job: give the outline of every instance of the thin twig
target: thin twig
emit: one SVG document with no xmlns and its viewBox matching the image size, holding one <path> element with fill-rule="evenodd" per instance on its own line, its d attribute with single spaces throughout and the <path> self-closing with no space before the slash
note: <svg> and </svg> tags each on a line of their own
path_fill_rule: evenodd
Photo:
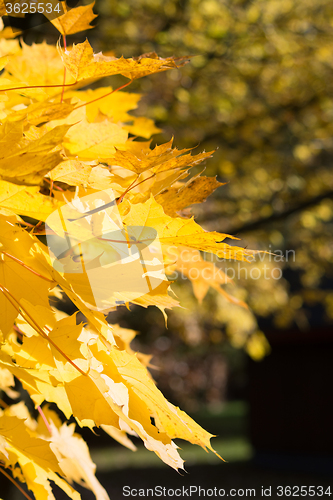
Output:
<svg viewBox="0 0 333 500">
<path fill-rule="evenodd" d="M 0 472 L 12 482 L 19 490 L 28 500 L 34 500 L 20 487 L 22 486 L 18 485 L 16 481 L 0 466 Z"/>
<path fill-rule="evenodd" d="M 52 436 L 52 430 L 48 421 L 41 407 L 38 404 L 37 409 L 38 411 L 45 424 L 47 429 Z"/>
<path fill-rule="evenodd" d="M 66 66 L 64 66 L 63 86 L 61 94 L 61 98 L 60 102 L 62 103 L 63 102 L 63 98 L 65 89 L 66 77 Z M 66 36 L 67 35 L 63 34 L 63 39 L 64 47 L 65 51 L 67 49 Z"/>
<path fill-rule="evenodd" d="M 119 205 L 122 201 L 124 197 L 130 190 L 131 189 L 133 188 L 133 184 L 139 179 L 140 174 L 138 174 L 136 178 L 124 192 L 117 201 L 117 205 Z"/>
<path fill-rule="evenodd" d="M 51 85 L 38 85 L 26 86 L 16 87 L 4 89 L 0 89 L 0 92 L 4 92 L 18 90 L 32 89 L 39 88 L 62 88 L 64 85 L 62 84 L 55 84 Z M 79 82 L 77 81 L 73 82 L 75 83 L 65 84 L 65 88 L 66 87 L 74 86 Z"/>
<path fill-rule="evenodd" d="M 40 326 L 34 319 L 24 308 L 6 287 L 0 284 L 0 290 L 11 304 L 22 316 L 32 328 L 51 344 L 73 367 L 79 371 L 82 375 L 87 376 L 89 371 L 85 372 L 78 367 L 57 345 L 53 340 L 49 338 L 47 334 L 44 332 Z M 26 318 L 28 316 L 29 320 Z"/>
<path fill-rule="evenodd" d="M 130 81 L 123 85 L 119 87 L 104 95 L 94 99 L 86 103 L 84 103 L 74 108 L 74 110 L 76 110 L 80 108 L 88 105 L 106 97 L 130 85 L 133 81 L 133 79 L 130 80 Z"/>
<path fill-rule="evenodd" d="M 18 326 L 14 324 L 13 327 L 13 328 L 19 336 L 20 340 L 22 341 L 24 336 L 25 336 L 24 332 L 23 332 L 17 327 Z"/>
<path fill-rule="evenodd" d="M 146 181 L 154 177 L 156 174 L 154 173 L 150 176 L 145 179 L 134 185 L 133 185 L 138 179 L 141 174 L 141 173 L 137 175 L 137 177 L 125 191 L 117 201 L 117 205 L 119 205 L 121 201 L 122 201 L 124 197 L 130 190 L 134 189 L 141 184 Z M 101 208 L 103 208 L 102 206 Z"/>
</svg>

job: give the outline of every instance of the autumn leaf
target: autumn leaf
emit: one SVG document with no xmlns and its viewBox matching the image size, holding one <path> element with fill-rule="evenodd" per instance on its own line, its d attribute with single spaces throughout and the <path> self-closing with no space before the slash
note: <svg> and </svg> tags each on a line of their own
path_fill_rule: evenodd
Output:
<svg viewBox="0 0 333 500">
<path fill-rule="evenodd" d="M 32 136 L 32 140 L 27 139 L 28 134 L 19 133 L 20 123 L 15 123 L 13 127 L 11 123 L 7 126 L 8 121 L 0 131 L 0 143 L 5 141 L 9 150 L 3 150 L 0 154 L 0 179 L 16 183 L 28 185 L 40 183 L 46 173 L 53 169 L 62 159 L 59 149 L 59 142 L 63 140 L 70 126 L 65 125 L 57 127 L 50 131 L 43 134 L 39 129 Z"/>
<path fill-rule="evenodd" d="M 32 125 L 38 126 L 46 122 L 57 120 L 65 118 L 73 112 L 74 108 L 74 104 L 65 101 L 60 103 L 61 102 L 55 102 L 51 99 L 41 102 L 31 104 L 24 109 L 18 111 L 16 110 L 10 117 L 16 120 L 26 118 L 27 122 Z"/>
<path fill-rule="evenodd" d="M 206 232 L 192 219 L 172 218 L 164 213 L 162 206 L 157 203 L 152 196 L 147 202 L 130 205 L 128 213 L 124 214 L 123 223 L 127 226 L 136 225 L 154 227 L 158 233 L 159 241 L 164 245 L 173 246 L 184 246 L 204 251 L 213 253 L 220 257 L 228 259 L 244 260 L 251 254 L 241 247 L 233 246 L 222 242 L 227 238 L 238 239 L 229 235 L 215 232 Z M 125 206 L 120 206 L 120 213 L 126 210 Z"/>
<path fill-rule="evenodd" d="M 77 91 L 67 90 L 66 95 L 78 104 L 86 104 L 85 109 L 86 119 L 91 123 L 95 122 L 99 115 L 104 115 L 110 119 L 115 123 L 122 122 L 127 122 L 134 119 L 128 112 L 129 111 L 137 108 L 141 95 L 137 93 L 130 93 L 122 91 L 115 92 L 111 86 L 99 88 Z"/>
<path fill-rule="evenodd" d="M 47 262 L 39 251 L 38 246 L 32 237 L 23 230 L 14 226 L 0 216 L 0 252 L 3 254 L 0 262 L 0 302 L 2 314 L 0 320 L 0 327 L 3 333 L 7 333 L 12 327 L 15 319 L 19 313 L 20 300 L 23 298 L 31 298 L 37 304 L 48 306 L 48 294 L 52 279 L 47 273 Z"/>
<path fill-rule="evenodd" d="M 73 45 L 72 51 L 64 52 L 58 44 L 58 49 L 65 66 L 74 78 L 76 82 L 81 82 L 85 80 L 96 79 L 119 74 L 131 80 L 172 68 L 176 68 L 185 63 L 186 58 L 160 58 L 154 53 L 145 54 L 137 58 L 132 58 L 126 59 L 122 57 L 118 59 L 112 56 L 104 56 L 102 53 L 94 54 L 91 46 L 87 40 L 81 44 Z"/>
<path fill-rule="evenodd" d="M 168 216 L 177 217 L 179 211 L 181 211 L 190 205 L 204 202 L 208 196 L 218 188 L 224 184 L 219 182 L 213 177 L 205 177 L 198 174 L 185 183 L 180 183 L 177 185 L 166 189 L 156 196 L 156 201 L 163 206 L 164 211 Z"/>
<path fill-rule="evenodd" d="M 146 118 L 142 117 L 134 118 L 132 116 L 133 125 L 125 125 L 126 130 L 133 135 L 141 137 L 148 139 L 154 134 L 160 133 L 162 130 L 156 127 L 153 120 Z"/>
<path fill-rule="evenodd" d="M 116 147 L 120 147 L 125 144 L 128 136 L 127 132 L 119 125 L 106 120 L 102 122 L 92 123 L 83 120 L 78 124 L 73 126 L 67 135 L 67 139 L 63 142 L 69 156 L 73 156 L 83 160 L 100 159 L 108 159 L 112 157 Z"/>
<path fill-rule="evenodd" d="M 34 493 L 36 500 L 55 500 L 50 483 L 51 480 L 62 489 L 74 500 L 80 500 L 80 496 L 65 480 L 61 478 L 62 471 L 59 466 L 58 461 L 48 442 L 38 437 L 31 436 L 29 430 L 25 424 L 24 420 L 11 415 L 7 415 L 5 411 L 0 417 L 0 434 L 3 440 L 3 444 L 2 453 L 0 449 L 1 458 L 4 462 L 12 471 L 14 477 L 17 476 L 25 481 L 29 489 Z"/>
<path fill-rule="evenodd" d="M 61 88 L 63 83 L 64 65 L 55 46 L 49 45 L 44 42 L 40 44 L 34 44 L 30 46 L 22 42 L 22 49 L 16 40 L 10 42 L 17 43 L 17 47 L 6 47 L 4 56 L 8 54 L 8 50 L 17 51 L 18 52 L 15 56 L 10 58 L 4 72 L 0 77 L 0 87 L 7 88 L 20 87 L 19 95 L 24 95 L 30 97 L 39 101 L 43 101 L 47 98 L 61 93 Z M 66 78 L 66 84 L 72 84 L 74 80 L 69 73 Z M 2 82 L 3 78 L 6 80 L 4 84 Z M 34 64 L 30 63 L 34 60 Z M 10 94 L 16 92 L 12 91 Z"/>
<path fill-rule="evenodd" d="M 13 213 L 33 218 L 34 219 L 45 221 L 51 213 L 65 202 L 59 203 L 53 198 L 40 194 L 40 186 L 27 186 L 23 184 L 21 185 L 6 181 L 0 180 L 0 207 L 4 207 Z"/>
<path fill-rule="evenodd" d="M 181 169 L 199 164 L 205 159 L 210 157 L 212 153 L 201 153 L 194 156 L 184 153 L 188 153 L 189 149 L 177 150 L 176 148 L 172 149 L 172 139 L 169 142 L 162 145 L 156 146 L 153 150 L 143 151 L 135 154 L 130 151 L 126 151 L 118 150 L 114 156 L 114 163 L 117 165 L 134 172 L 137 174 L 142 174 L 143 172 L 150 171 L 155 174 L 158 173 Z"/>
<path fill-rule="evenodd" d="M 93 28 L 90 24 L 91 21 L 97 17 L 92 10 L 95 3 L 94 1 L 92 4 L 77 7 L 77 8 L 68 10 L 65 14 L 56 18 L 51 20 L 52 24 L 57 28 L 62 35 L 69 35 L 73 34 Z"/>
</svg>

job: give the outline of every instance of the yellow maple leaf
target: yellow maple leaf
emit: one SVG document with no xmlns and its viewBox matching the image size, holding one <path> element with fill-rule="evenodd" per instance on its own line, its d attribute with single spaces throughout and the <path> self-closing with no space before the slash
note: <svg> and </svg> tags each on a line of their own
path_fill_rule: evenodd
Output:
<svg viewBox="0 0 333 500">
<path fill-rule="evenodd" d="M 59 371 L 64 378 L 64 382 L 73 410 L 74 415 L 81 419 L 84 413 L 88 419 L 87 410 L 83 411 L 82 402 L 78 396 L 88 382 L 87 377 L 94 385 L 89 384 L 93 397 L 98 399 L 96 389 L 100 392 L 103 399 L 118 417 L 143 439 L 147 448 L 153 450 L 167 463 L 175 468 L 182 467 L 182 462 L 179 457 L 176 449 L 170 440 L 170 436 L 185 439 L 202 446 L 211 448 L 209 441 L 212 436 L 195 423 L 191 419 L 167 402 L 155 385 L 145 368 L 136 357 L 124 351 L 113 349 L 112 352 L 90 332 L 86 330 L 84 336 L 82 330 L 79 336 L 77 327 L 73 327 L 73 316 L 58 323 L 58 333 L 54 336 L 53 331 L 48 335 L 62 349 L 66 351 L 68 344 L 75 346 L 72 350 L 77 364 L 79 359 L 89 361 L 91 367 L 86 377 L 77 371 L 51 346 Z M 97 425 L 104 424 L 109 425 L 107 413 L 98 410 L 96 404 L 92 416 Z M 159 432 L 150 422 L 149 415 L 154 416 Z M 84 405 L 90 407 L 90 396 L 86 395 Z M 69 328 L 62 328 L 68 324 Z M 127 430 L 125 426 L 120 428 Z"/>
<path fill-rule="evenodd" d="M 53 97 L 51 99 L 31 104 L 22 110 L 12 110 L 12 114 L 8 109 L 8 115 L 12 121 L 26 119 L 27 123 L 32 125 L 39 126 L 39 125 L 52 120 L 59 120 L 65 118 L 73 112 L 74 108 L 74 104 L 72 104 L 68 101 L 58 102 L 54 102 Z"/>
<path fill-rule="evenodd" d="M 43 133 L 43 130 L 30 130 L 23 135 L 21 122 L 6 123 L 0 134 L 0 143 L 6 143 L 6 148 L 1 150 L 0 157 L 0 179 L 23 184 L 39 184 L 45 174 L 57 165 L 62 159 L 59 150 L 59 142 L 62 141 L 70 126 L 68 125 L 63 125 L 56 127 L 49 132 Z"/>
<path fill-rule="evenodd" d="M 245 260 L 250 253 L 243 248 L 223 243 L 223 240 L 227 238 L 238 239 L 232 236 L 215 232 L 207 232 L 196 223 L 193 218 L 189 219 L 175 218 L 166 215 L 163 210 L 162 206 L 157 203 L 152 196 L 145 203 L 131 204 L 129 202 L 123 203 L 119 206 L 120 213 L 127 211 L 123 218 L 124 225 L 129 226 L 135 225 L 153 227 L 157 232 L 159 240 L 162 245 L 174 246 L 184 246 L 213 253 L 220 257 L 228 259 Z"/>
<path fill-rule="evenodd" d="M 34 303 L 48 306 L 48 292 L 50 287 L 55 285 L 47 271 L 48 266 L 47 262 L 39 251 L 37 241 L 22 229 L 14 226 L 5 219 L 4 217 L 0 216 L 0 250 L 1 254 L 0 267 L 0 282 L 2 289 L 0 293 L 0 305 L 2 313 L 0 317 L 0 327 L 3 333 L 7 333 L 12 327 L 13 323 L 19 312 L 18 308 L 20 300 L 24 298 L 33 298 Z"/>
<path fill-rule="evenodd" d="M 79 91 L 75 91 L 67 90 L 66 95 L 81 104 L 85 103 L 86 118 L 90 122 L 94 122 L 96 119 L 99 113 L 101 113 L 111 119 L 115 123 L 122 122 L 126 122 L 134 118 L 128 114 L 128 111 L 135 109 L 141 97 L 141 94 L 135 93 L 130 93 L 122 91 L 113 92 L 112 87 L 102 87 L 97 89 L 90 89 Z"/>
<path fill-rule="evenodd" d="M 124 126 L 125 130 L 126 130 L 133 135 L 141 137 L 148 139 L 154 134 L 160 133 L 161 129 L 157 128 L 153 120 L 148 118 L 143 117 L 139 117 L 135 118 L 131 117 L 133 124 Z"/>
<path fill-rule="evenodd" d="M 13 389 L 15 385 L 15 382 L 13 374 L 6 368 L 0 368 L 0 390 L 6 392 L 7 396 L 13 399 L 16 399 L 19 395 L 19 393 Z"/>
<path fill-rule="evenodd" d="M 0 206 L 11 211 L 13 213 L 30 217 L 34 219 L 45 221 L 51 213 L 65 202 L 59 202 L 55 199 L 41 194 L 39 186 L 28 186 L 16 184 L 6 181 L 0 180 Z"/>
<path fill-rule="evenodd" d="M 71 484 L 74 481 L 79 484 L 90 490 L 95 494 L 96 500 L 109 500 L 109 497 L 95 476 L 96 465 L 92 462 L 88 447 L 80 435 L 75 433 L 75 423 L 68 425 L 65 422 L 62 426 L 56 413 L 44 406 L 43 409 L 43 415 L 48 423 L 48 429 L 45 424 L 39 417 L 39 433 L 44 435 L 45 440 L 50 443 L 50 447 L 57 459 L 63 475 Z"/>
<path fill-rule="evenodd" d="M 92 8 L 93 9 L 95 2 L 88 5 L 81 6 L 69 10 L 63 15 L 51 20 L 52 23 L 58 30 L 62 35 L 69 35 L 73 34 L 93 28 L 90 23 L 93 19 L 97 17 L 93 12 Z"/>
<path fill-rule="evenodd" d="M 251 252 L 224 242 L 228 235 L 204 231 L 184 209 L 194 203 L 200 203 L 221 184 L 214 179 L 198 175 L 184 182 L 189 170 L 210 156 L 210 152 L 191 155 L 189 149 L 177 150 L 170 141 L 151 150 L 149 141 L 137 141 L 136 136 L 146 140 L 159 131 L 151 119 L 129 115 L 137 106 L 140 96 L 109 87 L 82 91 L 75 90 L 105 76 L 121 75 L 130 80 L 181 66 L 185 58 L 160 58 L 154 53 L 128 59 L 95 53 L 87 40 L 64 50 L 46 44 L 26 45 L 0 36 L 0 166 L 0 304 L 1 312 L 0 385 L 10 396 L 14 376 L 21 381 L 36 407 L 46 401 L 56 404 L 68 419 L 73 415 L 81 427 L 102 426 L 108 434 L 130 449 L 136 449 L 127 435 L 140 436 L 146 447 L 175 469 L 183 469 L 183 463 L 173 439 L 183 439 L 214 451 L 209 443 L 212 436 L 180 410 L 169 403 L 157 388 L 147 368 L 151 357 L 135 353 L 129 345 L 136 332 L 109 325 L 101 312 L 132 303 L 145 307 L 156 305 L 165 316 L 165 309 L 177 306 L 178 302 L 170 292 L 170 282 L 165 275 L 165 267 L 181 269 L 192 281 L 195 295 L 202 300 L 210 285 L 230 301 L 235 302 L 221 287 L 224 276 L 216 277 L 214 264 L 203 261 L 199 251 L 213 252 L 220 257 L 245 260 Z M 0 412 L 0 459 L 35 492 L 36 500 L 53 500 L 49 479 L 54 480 L 73 499 L 79 498 L 60 476 L 89 486 L 99 500 L 107 500 L 107 495 L 95 478 L 95 470 L 86 447 L 74 432 L 74 425 L 62 425 L 57 416 L 46 408 L 50 434 L 30 417 L 25 406 L 21 404 Z M 65 36 L 89 28 L 94 16 L 91 4 L 66 11 L 52 23 Z M 65 294 L 85 317 L 86 324 L 77 324 L 77 315 L 68 316 L 48 304 L 51 288 L 57 286 L 51 298 L 53 304 Z M 20 215 L 47 222 L 38 229 L 40 238 L 45 234 L 49 248 L 18 225 L 30 225 Z M 253 354 L 262 352 L 259 335 L 245 346 Z M 194 266 L 183 258 L 183 251 L 198 259 Z M 194 267 L 199 272 L 197 279 L 190 275 Z M 148 260 L 144 253 L 149 245 L 151 249 Z M 172 262 L 172 251 L 178 262 Z"/>
<path fill-rule="evenodd" d="M 122 193 L 126 188 L 126 180 L 117 177 L 117 181 L 123 182 L 121 185 L 114 181 L 115 176 L 111 174 L 108 168 L 103 165 L 99 164 L 96 165 L 97 162 L 85 162 L 77 160 L 67 160 L 62 162 L 49 173 L 48 177 L 54 181 L 59 181 L 68 185 L 94 189 L 95 190 L 102 190 L 110 188 L 116 193 Z M 69 200 L 69 199 L 66 192 L 66 199 Z"/>
<path fill-rule="evenodd" d="M 115 147 L 120 147 L 125 144 L 129 133 L 120 126 L 107 120 L 102 122 L 94 123 L 90 123 L 83 119 L 81 122 L 73 126 L 66 136 L 64 144 L 68 154 L 83 160 L 110 159 L 115 151 Z"/>
<path fill-rule="evenodd" d="M 47 98 L 61 93 L 62 89 L 64 70 L 64 66 L 56 48 L 44 42 L 40 44 L 34 44 L 30 46 L 22 42 L 22 49 L 18 50 L 15 46 L 6 48 L 5 50 L 19 51 L 10 58 L 3 74 L 0 78 L 0 88 L 11 88 L 20 87 L 19 95 L 24 95 L 43 101 Z M 71 84 L 75 82 L 69 73 L 66 78 L 66 84 Z M 23 88 L 27 86 L 36 86 L 36 88 Z M 7 79 L 4 85 L 2 79 Z M 31 64 L 32 59 L 36 64 Z M 12 83 L 8 86 L 8 80 Z M 4 55 L 9 54 L 6 51 Z M 5 40 L 0 40 L 1 43 Z"/>
<path fill-rule="evenodd" d="M 137 58 L 132 58 L 126 59 L 122 57 L 118 59 L 112 56 L 104 56 L 102 53 L 94 54 L 91 46 L 87 40 L 84 42 L 73 46 L 70 51 L 63 51 L 58 44 L 58 49 L 65 66 L 74 78 L 77 83 L 86 80 L 95 80 L 107 76 L 118 75 L 122 75 L 131 80 L 155 73 L 178 67 L 185 63 L 186 58 L 183 57 L 179 58 L 170 57 L 166 58 L 160 58 L 154 53 L 144 54 Z"/>
<path fill-rule="evenodd" d="M 0 350 L 0 366 L 9 370 L 21 382 L 23 387 L 29 394 L 36 406 L 42 404 L 45 400 L 49 402 L 54 402 L 69 420 L 72 414 L 72 410 L 64 385 L 57 381 L 54 375 L 57 371 L 56 367 L 50 352 L 47 342 L 40 342 L 40 337 L 33 337 L 33 340 L 29 339 L 24 339 L 26 344 L 23 348 L 18 343 L 16 348 L 10 348 L 7 343 L 6 349 Z M 22 328 L 22 324 L 18 323 Z M 38 351 L 41 355 L 37 355 Z"/>
<path fill-rule="evenodd" d="M 20 479 L 25 481 L 29 489 L 34 493 L 36 500 L 55 500 L 51 486 L 50 481 L 53 481 L 68 494 L 68 496 L 74 500 L 80 500 L 80 496 L 65 480 L 61 478 L 62 472 L 57 459 L 48 442 L 38 437 L 31 436 L 30 432 L 23 419 L 11 415 L 4 411 L 2 416 L 0 416 L 0 435 L 5 448 L 5 453 L 1 452 L 2 448 L 0 448 L 1 459 L 4 460 L 5 464 L 12 467 L 14 477 L 18 475 Z M 20 467 L 20 472 L 14 467 L 18 463 Z"/>
<path fill-rule="evenodd" d="M 137 449 L 135 445 L 133 443 L 128 437 L 125 431 L 121 430 L 116 427 L 109 425 L 101 425 L 101 428 L 114 439 L 124 446 L 133 451 L 136 451 Z"/>
</svg>

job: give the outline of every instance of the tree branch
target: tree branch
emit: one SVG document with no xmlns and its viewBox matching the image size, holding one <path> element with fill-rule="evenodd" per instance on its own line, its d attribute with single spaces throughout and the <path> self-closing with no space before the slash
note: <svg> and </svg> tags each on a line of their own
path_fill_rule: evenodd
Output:
<svg viewBox="0 0 333 500">
<path fill-rule="evenodd" d="M 285 219 L 286 218 L 293 214 L 316 205 L 326 198 L 333 198 L 333 190 L 331 190 L 310 199 L 301 203 L 282 212 L 278 213 L 274 213 L 268 217 L 259 219 L 250 222 L 233 228 L 228 229 L 228 232 L 233 235 L 237 235 L 237 234 L 255 230 L 261 226 L 269 223 Z"/>
</svg>

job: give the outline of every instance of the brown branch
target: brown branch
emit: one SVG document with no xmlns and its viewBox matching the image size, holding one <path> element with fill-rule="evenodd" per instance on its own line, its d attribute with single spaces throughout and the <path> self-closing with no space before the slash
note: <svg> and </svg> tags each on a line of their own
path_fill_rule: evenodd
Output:
<svg viewBox="0 0 333 500">
<path fill-rule="evenodd" d="M 288 218 L 289 216 L 308 208 L 312 207 L 318 204 L 325 199 L 333 197 L 333 189 L 303 202 L 295 206 L 283 211 L 279 213 L 274 213 L 268 217 L 255 220 L 245 224 L 233 227 L 227 229 L 229 234 L 236 235 L 246 232 L 253 231 L 264 225 L 268 224 Z"/>
<path fill-rule="evenodd" d="M 22 489 L 20 485 L 18 485 L 16 481 L 0 466 L 0 472 L 12 482 L 19 490 L 28 500 L 32 500 L 32 498 Z"/>
</svg>

